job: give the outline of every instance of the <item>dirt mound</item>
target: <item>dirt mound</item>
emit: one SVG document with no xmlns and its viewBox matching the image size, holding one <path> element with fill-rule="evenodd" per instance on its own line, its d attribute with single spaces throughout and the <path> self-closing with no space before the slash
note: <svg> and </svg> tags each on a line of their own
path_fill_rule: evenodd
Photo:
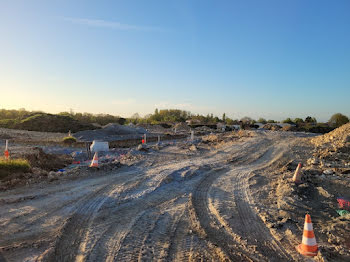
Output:
<svg viewBox="0 0 350 262">
<path fill-rule="evenodd" d="M 85 124 L 78 121 L 68 116 L 57 115 L 41 113 L 42 114 L 35 114 L 13 124 L 10 128 L 26 130 L 32 131 L 53 132 L 68 132 L 70 129 L 72 132 L 76 132 L 82 130 L 94 129 L 97 128 L 90 124 Z"/>
<path fill-rule="evenodd" d="M 263 126 L 263 128 L 268 130 L 277 131 L 281 129 L 281 127 L 277 125 L 271 124 L 267 124 Z"/>
<path fill-rule="evenodd" d="M 335 149 L 347 147 L 350 147 L 350 123 L 348 123 L 324 135 L 313 138 L 311 141 L 315 146 L 319 147 L 330 146 L 334 148 Z"/>
<path fill-rule="evenodd" d="M 162 133 L 166 132 L 166 128 L 162 127 L 164 126 L 159 125 L 143 124 L 138 124 L 137 126 L 142 128 L 146 130 L 151 133 Z"/>
<path fill-rule="evenodd" d="M 315 147 L 312 157 L 307 160 L 308 165 L 318 166 L 323 169 L 327 168 L 326 174 L 340 173 L 344 174 L 350 172 L 350 163 L 349 159 L 350 149 L 350 124 L 346 124 L 336 129 L 331 132 L 324 135 L 313 138 L 310 141 Z"/>
<path fill-rule="evenodd" d="M 2 128 L 0 128 L 0 139 L 10 139 L 15 142 L 37 142 L 41 141 L 50 142 L 61 142 L 64 137 L 67 136 L 67 133 L 63 133 L 43 132 L 33 131 L 21 130 Z"/>
<path fill-rule="evenodd" d="M 75 136 L 78 140 L 85 141 L 100 140 L 107 141 L 111 141 L 123 139 L 128 139 L 137 138 L 146 133 L 147 134 L 148 133 L 144 128 L 140 127 L 136 127 L 120 125 L 115 123 L 110 123 L 112 124 L 108 124 L 101 129 L 95 130 L 91 130 L 81 131 L 74 134 L 74 138 Z"/>
<path fill-rule="evenodd" d="M 298 129 L 294 126 L 290 125 L 286 125 L 282 127 L 281 130 L 284 131 L 298 131 Z"/>
<path fill-rule="evenodd" d="M 185 123 L 181 123 L 183 122 L 175 124 L 174 129 L 176 129 L 176 132 L 188 132 L 192 129 Z"/>
<path fill-rule="evenodd" d="M 49 171 L 56 170 L 63 168 L 68 165 L 72 163 L 73 159 L 70 155 L 62 155 L 46 154 L 42 149 L 38 147 L 35 147 L 28 150 L 24 153 L 20 153 L 14 156 L 16 158 L 23 158 L 28 160 L 32 168 L 33 167 L 34 167 Z"/>
</svg>

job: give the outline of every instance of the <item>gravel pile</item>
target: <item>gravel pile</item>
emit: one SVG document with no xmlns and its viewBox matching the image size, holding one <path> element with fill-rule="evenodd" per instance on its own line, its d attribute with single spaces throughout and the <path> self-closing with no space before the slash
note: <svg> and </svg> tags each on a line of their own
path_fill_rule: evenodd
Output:
<svg viewBox="0 0 350 262">
<path fill-rule="evenodd" d="M 133 139 L 140 138 L 143 134 L 148 133 L 147 130 L 141 127 L 137 127 L 127 126 L 116 124 L 108 124 L 101 129 L 95 130 L 91 130 L 81 131 L 74 134 L 74 137 L 81 141 L 91 141 L 95 140 L 108 141 L 112 141 L 128 139 Z"/>
<path fill-rule="evenodd" d="M 349 147 L 350 147 L 350 123 L 348 123 L 324 135 L 313 138 L 311 141 L 315 146 L 320 147 L 332 147 L 336 150 L 340 148 Z"/>
</svg>

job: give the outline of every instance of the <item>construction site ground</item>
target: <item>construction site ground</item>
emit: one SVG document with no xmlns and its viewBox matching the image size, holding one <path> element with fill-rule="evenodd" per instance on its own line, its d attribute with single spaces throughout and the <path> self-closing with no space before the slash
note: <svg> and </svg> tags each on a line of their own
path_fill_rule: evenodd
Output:
<svg viewBox="0 0 350 262">
<path fill-rule="evenodd" d="M 0 191 L 0 261 L 314 261 L 350 261 L 350 217 L 337 215 L 337 197 L 349 197 L 350 178 L 348 173 L 349 151 L 341 154 L 342 167 L 334 167 L 327 163 L 319 164 L 319 145 L 312 142 L 311 135 L 303 133 L 266 131 L 239 131 L 201 137 L 194 142 L 184 141 L 145 146 L 126 154 L 115 163 L 102 165 L 100 169 L 78 168 L 77 172 Z M 295 250 L 295 246 L 301 243 L 305 213 L 310 213 L 320 253 L 314 258 L 305 258 Z M 303 163 L 303 183 L 298 186 L 291 181 L 295 168 L 299 162 Z"/>
</svg>

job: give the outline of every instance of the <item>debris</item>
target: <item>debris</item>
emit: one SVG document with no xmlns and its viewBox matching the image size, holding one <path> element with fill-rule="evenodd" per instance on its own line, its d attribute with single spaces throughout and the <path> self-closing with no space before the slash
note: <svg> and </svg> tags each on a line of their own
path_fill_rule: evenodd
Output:
<svg viewBox="0 0 350 262">
<path fill-rule="evenodd" d="M 326 169 L 328 170 L 323 171 L 323 174 L 328 175 L 332 175 L 333 173 L 334 172 L 330 169 Z"/>
<path fill-rule="evenodd" d="M 140 151 L 148 152 L 149 150 L 148 146 L 145 144 L 140 144 L 139 146 L 138 144 L 137 150 Z"/>
<path fill-rule="evenodd" d="M 344 210 L 336 210 L 337 213 L 341 216 L 345 216 L 350 215 L 350 211 Z"/>
</svg>

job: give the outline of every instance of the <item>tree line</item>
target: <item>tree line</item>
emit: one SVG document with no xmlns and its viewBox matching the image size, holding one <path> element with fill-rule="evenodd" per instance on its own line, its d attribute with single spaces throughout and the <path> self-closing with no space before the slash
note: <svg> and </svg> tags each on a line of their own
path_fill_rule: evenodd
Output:
<svg viewBox="0 0 350 262">
<path fill-rule="evenodd" d="M 160 109 L 162 110 L 155 109 L 154 113 L 142 117 L 136 112 L 132 117 L 128 118 L 107 114 L 76 113 L 71 110 L 70 112 L 62 112 L 57 115 L 67 116 L 82 123 L 97 124 L 102 126 L 110 123 L 129 124 L 127 123 L 140 124 L 140 123 L 155 124 L 183 122 L 190 120 L 194 123 L 203 124 L 216 124 L 220 122 L 229 125 L 237 125 L 242 123 L 247 124 L 261 123 L 264 124 L 277 122 L 274 120 L 267 120 L 263 118 L 256 120 L 249 117 L 244 117 L 240 119 L 232 119 L 223 114 L 221 118 L 212 114 L 203 115 L 197 114 L 193 114 L 188 111 L 176 109 Z M 326 125 L 335 128 L 349 122 L 349 118 L 341 113 L 336 113 L 325 123 L 318 123 L 315 117 L 308 116 L 304 119 L 300 118 L 291 119 L 287 118 L 281 122 L 286 123 L 298 126 L 305 126 Z M 10 122 L 23 120 L 37 114 L 46 114 L 41 111 L 29 111 L 22 108 L 18 110 L 12 110 L 0 109 L 0 126 L 5 127 L 5 124 Z"/>
</svg>

